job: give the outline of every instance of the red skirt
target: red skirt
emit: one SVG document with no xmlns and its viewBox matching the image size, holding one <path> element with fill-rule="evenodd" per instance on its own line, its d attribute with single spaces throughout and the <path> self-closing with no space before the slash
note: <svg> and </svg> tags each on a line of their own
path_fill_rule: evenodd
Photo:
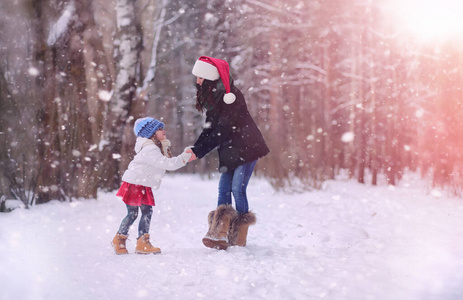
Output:
<svg viewBox="0 0 463 300">
<path fill-rule="evenodd" d="M 155 204 L 153 193 L 151 188 L 146 186 L 131 184 L 124 181 L 121 186 L 116 195 L 116 196 L 121 197 L 123 202 L 131 206 L 141 206 L 142 204 L 147 205 L 154 206 Z"/>
</svg>

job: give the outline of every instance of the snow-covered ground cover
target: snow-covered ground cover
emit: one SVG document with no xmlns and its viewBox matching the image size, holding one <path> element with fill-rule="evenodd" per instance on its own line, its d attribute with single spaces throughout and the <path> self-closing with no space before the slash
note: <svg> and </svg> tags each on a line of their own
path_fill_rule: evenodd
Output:
<svg viewBox="0 0 463 300">
<path fill-rule="evenodd" d="M 463 299 L 463 200 L 450 198 L 425 190 L 423 182 L 405 178 L 398 187 L 359 185 L 355 181 L 345 180 L 326 182 L 323 190 L 296 194 L 275 192 L 265 180 L 253 177 L 248 190 L 250 205 L 258 218 L 257 224 L 250 228 L 247 248 L 233 247 L 223 251 L 205 248 L 200 241 L 207 230 L 207 214 L 214 208 L 218 179 L 204 180 L 197 176 L 170 174 L 165 177 L 155 208 L 150 231 L 153 245 L 163 249 L 160 255 L 133 255 L 136 239 L 136 228 L 131 229 L 128 243 L 129 255 L 116 256 L 109 244 L 126 212 L 122 202 L 115 197 L 115 193 L 101 193 L 96 200 L 85 200 L 68 203 L 53 202 L 36 206 L 32 210 L 17 209 L 7 214 L 0 214 L 0 299 L 223 299 Z"/>
</svg>

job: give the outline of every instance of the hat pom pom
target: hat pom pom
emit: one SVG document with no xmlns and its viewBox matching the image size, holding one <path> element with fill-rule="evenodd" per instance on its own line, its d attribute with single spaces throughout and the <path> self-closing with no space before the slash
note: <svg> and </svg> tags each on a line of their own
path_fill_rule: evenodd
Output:
<svg viewBox="0 0 463 300">
<path fill-rule="evenodd" d="M 231 104 L 236 101 L 236 96 L 232 93 L 226 93 L 223 98 L 224 102 L 227 104 Z"/>
</svg>

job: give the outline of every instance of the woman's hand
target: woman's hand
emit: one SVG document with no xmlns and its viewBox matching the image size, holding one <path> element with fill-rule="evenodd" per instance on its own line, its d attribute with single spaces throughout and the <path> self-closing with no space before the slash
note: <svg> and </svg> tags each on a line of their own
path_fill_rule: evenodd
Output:
<svg viewBox="0 0 463 300">
<path fill-rule="evenodd" d="M 187 153 L 191 153 L 191 156 L 188 162 L 190 162 L 197 159 L 196 155 L 194 153 L 191 149 L 189 149 L 185 151 Z"/>
</svg>

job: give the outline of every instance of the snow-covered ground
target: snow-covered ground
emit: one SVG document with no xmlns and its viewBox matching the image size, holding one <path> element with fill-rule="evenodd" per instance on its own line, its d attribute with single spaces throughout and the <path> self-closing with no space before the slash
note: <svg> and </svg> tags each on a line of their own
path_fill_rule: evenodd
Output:
<svg viewBox="0 0 463 300">
<path fill-rule="evenodd" d="M 154 211 L 151 227 L 152 244 L 163 249 L 160 255 L 138 255 L 133 253 L 136 240 L 136 228 L 131 229 L 128 243 L 129 255 L 115 256 L 110 244 L 126 211 L 122 202 L 112 193 L 101 193 L 97 200 L 86 200 L 67 203 L 54 202 L 37 206 L 30 210 L 17 209 L 11 213 L 0 215 L 0 299 L 112 299 L 369 299 L 463 299 L 463 200 L 450 198 L 426 191 L 423 182 L 405 178 L 398 187 L 361 185 L 349 180 L 327 182 L 323 190 L 298 194 L 276 193 L 266 181 L 255 177 L 251 179 L 248 194 L 251 207 L 258 217 L 258 223 L 250 228 L 247 248 L 233 247 L 223 252 L 203 247 L 201 240 L 207 229 L 207 215 L 215 206 L 218 179 L 204 180 L 197 176 L 168 173 L 165 177 Z"/>
</svg>

